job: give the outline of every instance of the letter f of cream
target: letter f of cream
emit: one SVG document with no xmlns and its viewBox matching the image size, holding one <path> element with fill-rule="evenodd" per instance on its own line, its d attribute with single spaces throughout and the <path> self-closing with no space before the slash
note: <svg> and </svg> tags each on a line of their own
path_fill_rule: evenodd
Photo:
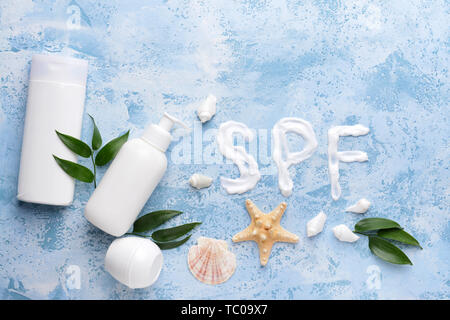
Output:
<svg viewBox="0 0 450 320">
<path fill-rule="evenodd" d="M 315 151 L 318 145 L 314 131 L 310 123 L 300 118 L 283 118 L 277 122 L 272 130 L 273 142 L 274 147 L 273 154 L 273 158 L 278 168 L 278 183 L 282 194 L 286 197 L 290 196 L 292 194 L 293 182 L 289 174 L 288 168 L 293 164 L 297 164 L 309 158 Z M 290 152 L 288 146 L 286 135 L 289 132 L 295 133 L 301 136 L 305 141 L 305 147 L 299 152 Z M 285 159 L 282 158 L 284 154 Z"/>
<path fill-rule="evenodd" d="M 359 136 L 369 134 L 369 129 L 359 124 L 352 126 L 339 126 L 333 127 L 328 130 L 328 157 L 329 173 L 331 184 L 331 195 L 334 200 L 338 200 L 341 194 L 341 188 L 339 182 L 339 161 L 346 162 L 363 162 L 368 160 L 368 154 L 362 151 L 344 151 L 338 152 L 338 144 L 340 136 Z"/>
</svg>

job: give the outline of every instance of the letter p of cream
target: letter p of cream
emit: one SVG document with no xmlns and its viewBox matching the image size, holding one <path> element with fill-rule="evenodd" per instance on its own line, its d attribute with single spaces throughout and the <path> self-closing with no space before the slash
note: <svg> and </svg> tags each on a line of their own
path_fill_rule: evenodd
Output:
<svg viewBox="0 0 450 320">
<path fill-rule="evenodd" d="M 275 124 L 272 130 L 273 144 L 274 148 L 273 153 L 273 158 L 278 168 L 278 183 L 282 194 L 286 197 L 292 195 L 293 183 L 288 170 L 291 165 L 300 163 L 310 157 L 315 151 L 318 145 L 314 131 L 310 123 L 300 118 L 283 118 Z M 305 145 L 302 151 L 298 152 L 290 152 L 288 148 L 287 138 L 286 135 L 289 132 L 296 133 L 304 138 Z M 285 159 L 282 158 L 284 154 Z"/>
<path fill-rule="evenodd" d="M 339 161 L 346 162 L 363 162 L 368 160 L 368 156 L 367 153 L 360 151 L 346 151 L 338 152 L 338 144 L 340 136 L 359 136 L 369 134 L 369 129 L 359 124 L 352 126 L 339 126 L 333 127 L 328 130 L 328 157 L 329 173 L 331 184 L 331 195 L 334 200 L 338 200 L 341 194 L 341 188 L 339 182 Z"/>
</svg>

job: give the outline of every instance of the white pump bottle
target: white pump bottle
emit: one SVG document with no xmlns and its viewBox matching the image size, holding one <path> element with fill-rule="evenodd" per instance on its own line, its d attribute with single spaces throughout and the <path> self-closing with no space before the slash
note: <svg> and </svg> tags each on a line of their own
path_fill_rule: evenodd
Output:
<svg viewBox="0 0 450 320">
<path fill-rule="evenodd" d="M 165 153 L 171 141 L 170 131 L 175 122 L 189 129 L 184 123 L 165 113 L 159 124 L 151 124 L 140 138 L 129 140 L 123 145 L 90 198 L 85 209 L 85 216 L 89 222 L 105 232 L 117 237 L 121 236 L 127 232 L 132 225 L 166 171 L 167 165 L 167 160 Z"/>
</svg>

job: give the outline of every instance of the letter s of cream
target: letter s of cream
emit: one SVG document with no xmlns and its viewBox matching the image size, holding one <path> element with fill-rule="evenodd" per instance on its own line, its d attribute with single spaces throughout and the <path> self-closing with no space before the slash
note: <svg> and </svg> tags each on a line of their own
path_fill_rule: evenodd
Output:
<svg viewBox="0 0 450 320">
<path fill-rule="evenodd" d="M 369 128 L 363 126 L 359 124 L 351 126 L 339 126 L 333 127 L 328 130 L 328 157 L 329 173 L 331 184 L 331 195 L 334 200 L 338 200 L 341 194 L 341 188 L 339 182 L 339 161 L 346 162 L 363 162 L 368 160 L 368 154 L 362 151 L 344 151 L 338 152 L 338 147 L 339 137 L 344 136 L 359 136 L 369 134 Z"/>
<path fill-rule="evenodd" d="M 318 143 L 313 129 L 310 123 L 300 118 L 282 118 L 277 122 L 272 130 L 273 142 L 274 143 L 273 158 L 278 168 L 278 184 L 282 194 L 286 197 L 292 195 L 293 183 L 288 170 L 291 165 L 299 163 L 309 158 L 316 150 Z M 295 133 L 301 136 L 305 141 L 305 145 L 302 151 L 298 152 L 290 152 L 288 146 L 286 134 L 289 132 Z M 282 159 L 285 154 L 286 160 Z"/>
<path fill-rule="evenodd" d="M 221 177 L 221 183 L 224 189 L 230 194 L 241 194 L 255 187 L 261 177 L 258 167 L 258 164 L 252 156 L 246 152 L 245 148 L 241 146 L 233 146 L 233 134 L 237 133 L 242 135 L 249 142 L 253 140 L 253 133 L 245 124 L 233 121 L 228 121 L 221 124 L 218 131 L 217 142 L 219 146 L 219 151 L 227 158 L 232 160 L 238 167 L 240 173 L 240 177 L 236 179 Z"/>
</svg>

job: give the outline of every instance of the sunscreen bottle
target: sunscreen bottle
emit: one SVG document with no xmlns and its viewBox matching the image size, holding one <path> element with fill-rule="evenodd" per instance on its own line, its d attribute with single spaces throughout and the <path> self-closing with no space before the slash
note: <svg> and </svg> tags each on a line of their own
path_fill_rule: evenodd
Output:
<svg viewBox="0 0 450 320">
<path fill-rule="evenodd" d="M 167 166 L 167 159 L 165 153 L 171 141 L 170 131 L 175 122 L 189 129 L 184 123 L 165 113 L 158 125 L 152 124 L 146 129 L 141 137 L 127 141 L 121 148 L 87 203 L 85 210 L 85 216 L 89 222 L 105 232 L 117 237 L 121 236 L 128 231 L 165 173 Z"/>
<path fill-rule="evenodd" d="M 70 205 L 73 199 L 75 184 L 74 179 L 67 175 L 58 165 L 52 155 L 76 162 L 78 158 L 59 139 L 55 130 L 75 137 L 80 139 L 85 96 L 88 61 L 79 59 L 47 55 L 34 55 L 32 59 L 29 83 L 19 174 L 17 199 L 21 201 L 52 205 Z"/>
</svg>

